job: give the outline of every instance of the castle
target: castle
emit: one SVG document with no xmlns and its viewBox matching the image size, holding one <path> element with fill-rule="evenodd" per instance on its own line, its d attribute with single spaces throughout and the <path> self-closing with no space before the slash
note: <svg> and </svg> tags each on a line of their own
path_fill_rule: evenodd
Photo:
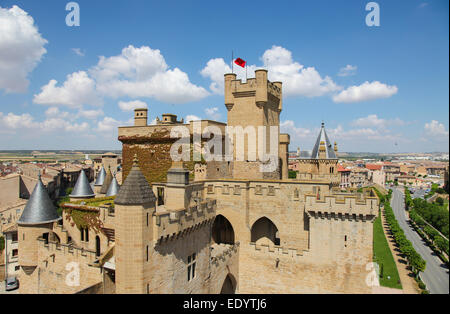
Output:
<svg viewBox="0 0 450 314">
<path fill-rule="evenodd" d="M 289 134 L 279 134 L 279 116 L 282 109 L 282 82 L 268 82 L 266 70 L 257 70 L 254 77 L 244 83 L 233 74 L 225 74 L 225 105 L 228 111 L 228 124 L 207 120 L 185 123 L 172 114 L 166 114 L 153 125 L 147 125 L 148 109 L 135 109 L 135 126 L 119 128 L 119 140 L 123 145 L 123 184 L 119 187 L 110 169 L 100 171 L 93 188 L 82 173 L 60 218 L 49 200 L 41 183 L 37 185 L 18 223 L 20 278 L 21 293 L 322 293 L 371 293 L 371 288 L 366 283 L 366 265 L 372 261 L 373 222 L 378 213 L 379 205 L 377 197 L 371 191 L 362 193 L 343 192 L 336 188 L 337 146 L 332 148 L 323 126 L 311 157 L 301 161 L 304 170 L 294 179 L 288 179 L 288 158 Z M 176 139 L 170 136 L 172 128 L 183 126 L 189 130 L 189 138 L 205 143 L 199 132 L 207 127 L 217 128 L 224 134 L 227 127 L 276 127 L 277 167 L 272 171 L 260 171 L 263 160 L 251 158 L 251 151 L 262 145 L 269 152 L 271 136 L 253 138 L 250 132 L 244 138 L 244 158 L 218 161 L 173 161 L 169 152 Z M 227 138 L 218 139 L 224 143 Z"/>
</svg>

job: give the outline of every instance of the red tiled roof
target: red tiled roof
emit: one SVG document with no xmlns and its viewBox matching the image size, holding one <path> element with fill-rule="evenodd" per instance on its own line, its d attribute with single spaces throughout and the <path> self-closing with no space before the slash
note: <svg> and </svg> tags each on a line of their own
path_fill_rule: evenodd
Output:
<svg viewBox="0 0 450 314">
<path fill-rule="evenodd" d="M 346 168 L 339 164 L 337 170 L 339 172 L 350 172 L 351 170 Z"/>
<path fill-rule="evenodd" d="M 370 170 L 380 170 L 382 169 L 382 165 L 376 164 L 366 164 L 365 167 Z"/>
</svg>

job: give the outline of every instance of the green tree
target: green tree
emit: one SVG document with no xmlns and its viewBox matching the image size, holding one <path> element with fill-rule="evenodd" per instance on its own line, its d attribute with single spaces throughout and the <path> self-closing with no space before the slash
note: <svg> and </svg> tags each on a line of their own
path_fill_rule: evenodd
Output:
<svg viewBox="0 0 450 314">
<path fill-rule="evenodd" d="M 444 199 L 441 197 L 437 197 L 436 202 L 438 205 L 442 206 L 444 203 Z"/>
<path fill-rule="evenodd" d="M 441 236 L 437 236 L 434 241 L 435 244 L 441 252 L 446 252 L 448 255 L 449 247 L 449 242 L 447 241 L 442 237 Z"/>
<path fill-rule="evenodd" d="M 411 255 L 410 260 L 410 264 L 412 267 L 414 273 L 415 273 L 417 277 L 419 273 L 424 271 L 426 267 L 426 262 L 418 253 L 414 251 Z"/>
</svg>

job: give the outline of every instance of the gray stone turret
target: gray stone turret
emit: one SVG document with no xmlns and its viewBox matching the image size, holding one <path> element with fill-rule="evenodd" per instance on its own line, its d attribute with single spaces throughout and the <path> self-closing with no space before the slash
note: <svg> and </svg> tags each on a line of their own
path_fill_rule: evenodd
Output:
<svg viewBox="0 0 450 314">
<path fill-rule="evenodd" d="M 33 224 L 42 224 L 56 221 L 62 218 L 57 214 L 56 209 L 48 194 L 47 190 L 43 184 L 41 180 L 41 175 L 39 174 L 37 183 L 23 211 L 21 216 L 18 221 L 18 225 Z"/>
<path fill-rule="evenodd" d="M 71 194 L 68 196 L 71 198 L 79 198 L 77 199 L 91 198 L 95 197 L 95 193 L 92 189 L 84 170 L 82 169 L 75 185 L 73 189 Z"/>
<path fill-rule="evenodd" d="M 116 196 L 115 200 L 115 204 L 122 205 L 141 205 L 149 203 L 155 204 L 156 198 L 149 184 L 145 178 L 143 174 L 138 165 L 137 156 L 135 156 L 132 168 Z"/>
<path fill-rule="evenodd" d="M 108 190 L 106 194 L 107 197 L 112 196 L 114 196 L 119 192 L 120 188 L 120 187 L 115 176 L 114 175 L 113 179 L 110 184 Z"/>
</svg>

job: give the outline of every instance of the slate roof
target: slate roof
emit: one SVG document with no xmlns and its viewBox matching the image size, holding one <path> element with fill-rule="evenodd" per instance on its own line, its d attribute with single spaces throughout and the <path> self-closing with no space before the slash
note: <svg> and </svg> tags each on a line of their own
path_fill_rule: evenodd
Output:
<svg viewBox="0 0 450 314">
<path fill-rule="evenodd" d="M 140 169 L 138 165 L 137 158 L 135 154 L 134 163 L 125 181 L 116 196 L 114 203 L 120 205 L 140 205 L 148 203 L 155 203 L 156 198 L 149 184 Z"/>
<path fill-rule="evenodd" d="M 101 195 L 102 194 L 106 194 L 111 183 L 113 178 L 110 167 L 109 167 L 104 181 L 102 186 L 100 190 Z"/>
<path fill-rule="evenodd" d="M 84 170 L 82 169 L 75 185 L 73 189 L 71 194 L 68 196 L 73 197 L 86 197 L 86 198 L 95 196 L 95 194 L 92 189 Z"/>
<path fill-rule="evenodd" d="M 58 215 L 55 207 L 48 194 L 48 192 L 41 180 L 41 176 L 39 174 L 37 183 L 25 207 L 21 216 L 18 221 L 18 225 L 29 224 L 37 224 L 53 222 L 62 219 Z"/>
<path fill-rule="evenodd" d="M 119 192 L 120 188 L 120 187 L 115 177 L 116 176 L 114 176 L 112 181 L 107 191 L 106 196 L 114 196 Z"/>
<path fill-rule="evenodd" d="M 104 182 L 106 176 L 106 172 L 103 166 L 102 166 L 101 170 L 99 172 L 95 181 L 95 186 L 102 186 Z"/>
<path fill-rule="evenodd" d="M 315 159 L 319 159 L 319 152 L 320 142 L 324 142 L 325 143 L 326 153 L 326 158 L 329 159 L 337 159 L 334 149 L 329 139 L 325 130 L 324 124 L 322 121 L 321 129 L 312 152 L 311 158 Z"/>
</svg>

